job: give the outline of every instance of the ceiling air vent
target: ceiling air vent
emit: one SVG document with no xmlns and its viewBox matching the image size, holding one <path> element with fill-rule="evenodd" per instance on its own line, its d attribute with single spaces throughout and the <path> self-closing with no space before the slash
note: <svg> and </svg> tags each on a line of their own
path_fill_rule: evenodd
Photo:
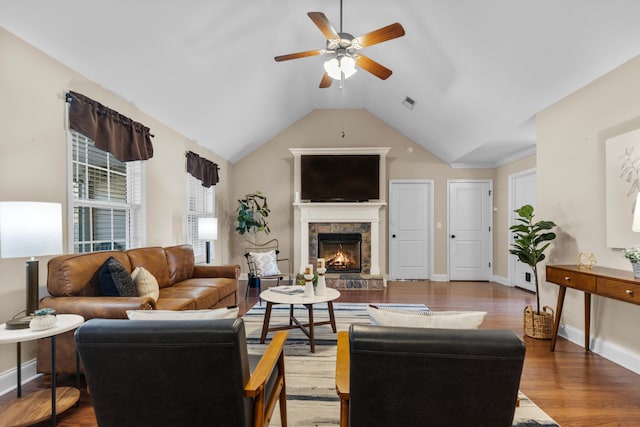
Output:
<svg viewBox="0 0 640 427">
<path fill-rule="evenodd" d="M 408 109 L 412 111 L 416 103 L 416 101 L 409 97 L 404 97 L 406 98 L 402 101 L 402 105 L 403 105 Z"/>
</svg>

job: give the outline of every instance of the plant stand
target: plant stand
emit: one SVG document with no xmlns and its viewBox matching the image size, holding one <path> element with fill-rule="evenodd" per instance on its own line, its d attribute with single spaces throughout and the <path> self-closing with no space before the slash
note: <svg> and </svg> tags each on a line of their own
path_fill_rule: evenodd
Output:
<svg viewBox="0 0 640 427">
<path fill-rule="evenodd" d="M 530 304 L 524 309 L 524 332 L 526 336 L 538 339 L 550 339 L 553 337 L 554 319 L 554 313 L 552 308 L 546 305 L 540 313 L 536 312 Z"/>
</svg>

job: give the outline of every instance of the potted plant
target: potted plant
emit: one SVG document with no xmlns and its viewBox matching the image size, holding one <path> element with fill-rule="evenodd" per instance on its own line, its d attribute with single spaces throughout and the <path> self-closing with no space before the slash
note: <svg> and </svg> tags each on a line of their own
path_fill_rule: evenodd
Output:
<svg viewBox="0 0 640 427">
<path fill-rule="evenodd" d="M 530 205 L 525 205 L 514 211 L 520 216 L 515 220 L 519 222 L 509 228 L 515 235 L 515 242 L 509 252 L 518 257 L 519 261 L 528 265 L 532 268 L 536 293 L 536 308 L 535 313 L 528 313 L 525 308 L 525 333 L 535 338 L 551 338 L 553 322 L 553 312 L 540 311 L 539 282 L 537 264 L 545 259 L 544 252 L 557 235 L 550 230 L 557 225 L 551 221 L 540 221 L 534 222 L 534 208 Z"/>
<path fill-rule="evenodd" d="M 238 200 L 237 217 L 238 224 L 236 228 L 240 235 L 247 233 L 253 233 L 255 242 L 255 235 L 262 231 L 269 235 L 270 230 L 266 219 L 270 212 L 266 197 L 259 190 L 254 193 L 248 194 L 242 199 Z"/>
<path fill-rule="evenodd" d="M 640 278 L 640 247 L 633 247 L 631 248 L 627 248 L 623 250 L 624 257 L 627 258 L 631 262 L 635 278 Z"/>
</svg>

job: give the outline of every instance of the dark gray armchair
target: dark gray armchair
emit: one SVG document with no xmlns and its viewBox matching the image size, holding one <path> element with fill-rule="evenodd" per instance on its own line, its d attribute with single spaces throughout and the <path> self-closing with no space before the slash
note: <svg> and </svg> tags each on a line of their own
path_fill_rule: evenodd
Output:
<svg viewBox="0 0 640 427">
<path fill-rule="evenodd" d="M 241 319 L 215 320 L 174 320 L 164 321 L 92 319 L 76 330 L 75 338 L 97 419 L 100 426 L 247 426 L 267 426 L 278 400 L 282 425 L 286 426 L 286 399 L 283 346 L 288 334 L 276 334 L 262 357 L 253 358 L 247 352 L 244 324 Z"/>
<path fill-rule="evenodd" d="M 525 344 L 513 331 L 499 330 L 459 330 L 391 327 L 353 324 L 348 332 L 339 332 L 336 368 L 336 389 L 341 401 L 340 426 L 456 426 L 472 426 L 511 427 L 513 419 L 525 353 Z"/>
</svg>

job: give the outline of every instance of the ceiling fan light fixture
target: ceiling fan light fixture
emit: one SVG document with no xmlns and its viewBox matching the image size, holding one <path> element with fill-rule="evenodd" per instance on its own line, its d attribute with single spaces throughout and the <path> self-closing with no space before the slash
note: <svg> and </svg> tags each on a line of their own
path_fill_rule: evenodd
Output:
<svg viewBox="0 0 640 427">
<path fill-rule="evenodd" d="M 327 73 L 332 79 L 337 80 L 341 80 L 343 73 L 345 79 L 349 78 L 357 72 L 357 70 L 355 67 L 355 61 L 352 57 L 348 56 L 340 56 L 339 58 L 334 57 L 324 63 L 324 68 Z"/>
</svg>

